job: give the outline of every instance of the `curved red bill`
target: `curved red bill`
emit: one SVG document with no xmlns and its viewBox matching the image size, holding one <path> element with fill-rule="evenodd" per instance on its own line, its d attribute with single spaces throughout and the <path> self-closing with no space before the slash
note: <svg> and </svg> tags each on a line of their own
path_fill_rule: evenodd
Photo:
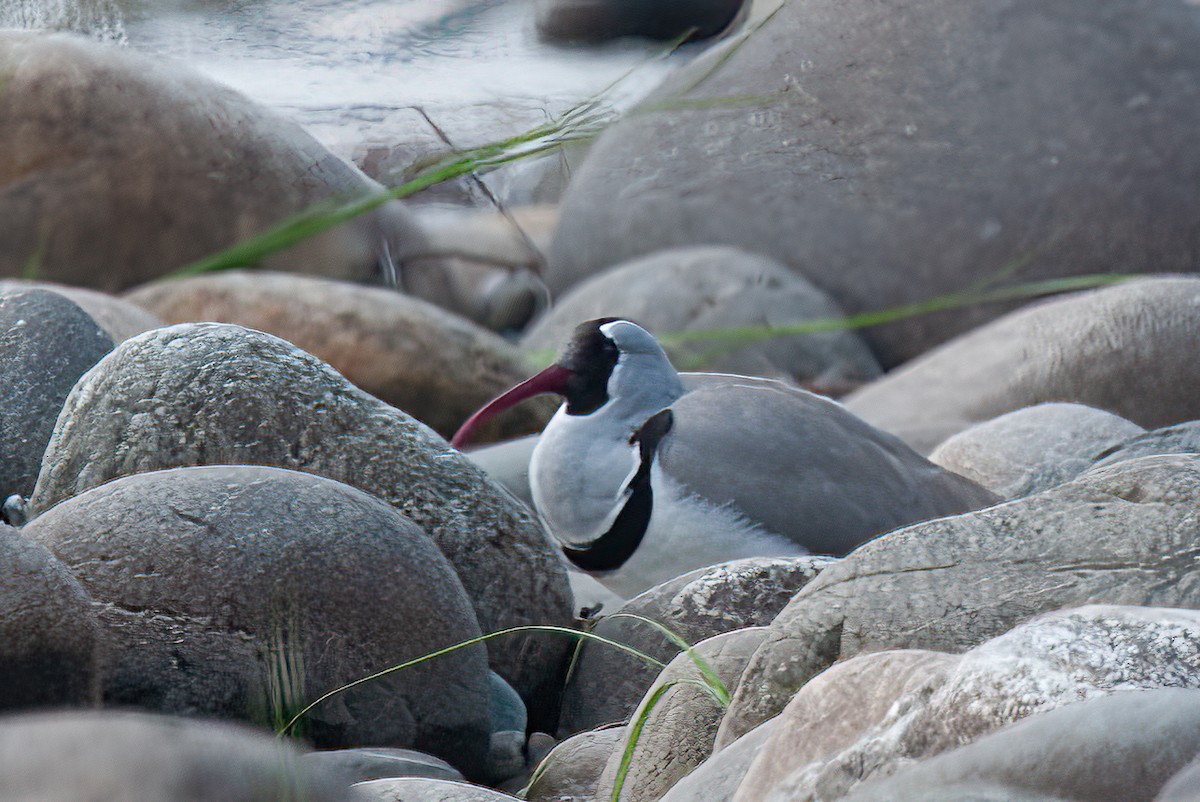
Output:
<svg viewBox="0 0 1200 802">
<path fill-rule="evenodd" d="M 545 393 L 566 394 L 568 378 L 573 374 L 568 368 L 553 364 L 532 377 L 517 385 L 491 401 L 472 415 L 456 432 L 450 442 L 453 447 L 460 448 L 471 441 L 476 431 L 496 415 L 528 398 Z"/>
</svg>

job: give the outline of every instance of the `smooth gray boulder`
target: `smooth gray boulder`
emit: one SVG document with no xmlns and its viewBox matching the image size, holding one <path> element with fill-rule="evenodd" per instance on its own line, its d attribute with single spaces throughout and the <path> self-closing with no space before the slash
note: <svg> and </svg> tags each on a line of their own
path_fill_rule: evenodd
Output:
<svg viewBox="0 0 1200 802">
<path fill-rule="evenodd" d="M 1096 465 L 1101 466 L 1111 465 L 1131 459 L 1160 454 L 1179 453 L 1200 453 L 1200 419 L 1175 425 L 1160 428 L 1134 436 L 1117 446 L 1097 455 Z"/>
<path fill-rule="evenodd" d="M 548 754 L 536 770 L 526 798 L 530 802 L 592 802 L 596 797 L 597 785 L 611 755 L 623 747 L 626 729 L 620 725 L 580 732 L 561 742 Z"/>
<path fill-rule="evenodd" d="M 64 499 L 115 478 L 164 468 L 208 464 L 262 464 L 302 471 L 342 481 L 387 501 L 424 529 L 447 556 L 467 590 L 485 633 L 527 624 L 568 624 L 571 620 L 571 598 L 561 558 L 529 511 L 500 491 L 476 467 L 423 424 L 358 389 L 314 357 L 273 336 L 226 324 L 184 324 L 151 331 L 122 343 L 79 382 L 69 397 L 48 448 L 31 504 L 35 515 Z M 493 667 L 526 698 L 535 727 L 559 678 L 560 661 L 570 645 L 562 637 L 515 635 L 489 642 Z"/>
<path fill-rule="evenodd" d="M 351 787 L 355 794 L 352 799 L 363 802 L 511 802 L 518 797 L 476 785 L 448 780 L 412 777 L 373 780 L 356 784 Z"/>
<path fill-rule="evenodd" d="M 1121 800 L 1125 802 L 1151 802 L 1165 783 L 1200 751 L 1200 689 L 1160 689 L 1123 693 L 1071 704 L 1024 720 L 970 744 L 918 764 L 879 781 L 865 784 L 843 798 L 847 802 L 927 802 L 931 800 L 1043 802 L 1050 800 Z"/>
<path fill-rule="evenodd" d="M 369 195 L 383 189 L 356 168 L 333 155 L 295 123 L 194 72 L 131 51 L 71 35 L 11 30 L 0 33 L 0 72 L 6 76 L 0 99 L 0 150 L 6 155 L 0 167 L 0 275 L 32 277 L 115 292 L 155 278 L 259 233 L 320 202 Z M 361 281 L 380 281 L 389 257 L 401 261 L 423 238 L 396 201 L 263 259 L 263 266 Z"/>
<path fill-rule="evenodd" d="M 787 378 L 820 392 L 841 394 L 881 375 L 880 366 L 856 332 L 844 329 L 782 336 L 747 345 L 728 344 L 718 339 L 672 342 L 670 335 L 725 329 L 786 326 L 815 321 L 835 321 L 842 318 L 841 309 L 823 292 L 773 259 L 725 246 L 694 246 L 663 250 L 608 269 L 571 288 L 523 334 L 522 343 L 529 350 L 553 351 L 569 340 L 578 323 L 603 317 L 618 317 L 634 321 L 659 337 L 674 365 L 684 371 L 705 370 Z"/>
<path fill-rule="evenodd" d="M 1197 758 L 1175 774 L 1154 799 L 1154 802 L 1194 802 L 1200 798 L 1200 758 Z"/>
<path fill-rule="evenodd" d="M 756 754 L 777 730 L 778 719 L 770 719 L 719 751 L 715 753 L 693 771 L 678 782 L 662 797 L 662 802 L 730 802 Z"/>
<path fill-rule="evenodd" d="M 703 242 L 751 249 L 785 263 L 830 294 L 848 314 L 890 309 L 975 287 L 1086 273 L 1194 272 L 1200 265 L 1195 243 L 1200 162 L 1193 135 L 1200 126 L 1200 11 L 1191 3 L 1135 0 L 1070 0 L 1050 10 L 1039 1 L 791 0 L 761 26 L 716 47 L 673 75 L 637 109 L 599 137 L 567 190 L 546 278 L 555 294 L 613 264 L 667 247 Z M 977 304 L 871 329 L 864 336 L 888 369 L 1005 311 L 1005 305 Z"/>
<path fill-rule="evenodd" d="M 348 802 L 344 784 L 303 762 L 301 751 L 267 733 L 226 723 L 202 721 L 132 712 L 63 712 L 0 718 L 0 773 L 3 777 L 3 797 L 7 800 L 124 800 L 131 802 L 264 802 Z"/>
<path fill-rule="evenodd" d="M 104 663 L 104 638 L 99 630 L 91 598 L 70 571 L 43 546 L 23 536 L 19 530 L 0 524 L 0 710 L 8 711 L 40 707 L 90 707 L 100 702 L 100 676 Z"/>
<path fill-rule="evenodd" d="M 618 38 L 632 36 L 663 40 L 671 40 L 685 36 L 689 39 L 702 39 L 716 35 L 735 20 L 745 0 L 539 0 L 537 11 L 537 30 L 542 37 L 550 41 L 566 43 L 596 43 Z"/>
<path fill-rule="evenodd" d="M 19 279 L 2 279 L 0 283 L 0 291 L 39 289 L 56 293 L 75 303 L 86 312 L 115 343 L 149 330 L 163 326 L 165 322 L 141 307 L 110 294 L 86 288 L 48 282 Z"/>
<path fill-rule="evenodd" d="M 1193 357 L 1195 333 L 1200 324 L 1200 277 L 1170 276 L 1140 279 L 1101 289 L 1068 295 L 1027 306 L 951 341 L 842 399 L 847 408 L 877 426 L 900 437 L 924 454 L 948 437 L 975 424 L 1026 406 L 1055 401 L 1085 404 L 1119 415 L 1141 426 L 1153 428 L 1200 418 L 1200 364 Z"/>
<path fill-rule="evenodd" d="M 368 675 L 479 635 L 469 598 L 445 557 L 418 527 L 386 503 L 352 487 L 319 476 L 263 466 L 200 466 L 129 475 L 72 497 L 33 519 L 22 531 L 63 562 L 100 606 L 101 621 L 114 642 L 103 678 L 105 703 L 186 715 L 205 715 L 280 727 L 317 697 Z M 482 772 L 489 734 L 486 650 L 477 645 L 360 685 L 324 701 L 300 720 L 297 731 L 323 748 L 374 745 L 410 747 L 448 759 L 470 776 Z"/>
<path fill-rule="evenodd" d="M 1200 499 L 1200 455 L 1169 455 L 1142 458 L 1092 470 L 1048 491 L 975 512 L 912 525 L 879 537 L 824 570 L 792 599 L 771 624 L 772 633 L 745 670 L 717 742 L 724 744 L 780 711 L 799 688 L 835 661 L 866 652 L 911 648 L 958 652 L 993 637 L 1042 612 L 1087 603 L 1191 607 L 1200 604 L 1200 587 L 1190 570 L 1195 544 L 1194 506 Z"/>
<path fill-rule="evenodd" d="M 346 785 L 377 779 L 405 776 L 416 776 L 438 779 L 463 780 L 461 773 L 447 762 L 432 755 L 409 749 L 390 747 L 362 747 L 357 748 L 311 751 L 302 756 L 304 764 Z"/>
<path fill-rule="evenodd" d="M 530 374 L 523 353 L 502 338 L 426 302 L 388 289 L 320 278 L 262 271 L 231 271 L 184 279 L 156 282 L 133 289 L 125 298 L 153 312 L 167 323 L 210 321 L 232 323 L 274 334 L 320 358 L 360 388 L 420 420 L 445 437 L 450 437 L 471 413 Z M 481 435 L 481 441 L 518 436 L 539 430 L 553 412 L 553 403 L 520 405 Z"/>
<path fill-rule="evenodd" d="M 1010 412 L 966 429 L 942 442 L 930 455 L 930 461 L 976 482 L 1006 499 L 1015 498 L 1042 491 L 1073 478 L 1093 465 L 1097 455 L 1111 450 L 1145 432 L 1143 428 L 1119 416 L 1081 404 L 1048 402 Z"/>
<path fill-rule="evenodd" d="M 4 459 L 0 461 L 0 499 L 12 494 L 31 495 L 42 462 L 42 457 L 65 399 L 77 380 L 113 348 L 113 341 L 86 312 L 73 302 L 54 292 L 32 288 L 0 290 L 0 442 L 3 446 Z"/>
<path fill-rule="evenodd" d="M 800 589 L 837 561 L 827 557 L 806 556 L 793 558 L 749 558 L 697 569 L 636 596 L 618 610 L 609 611 L 592 629 L 595 634 L 626 645 L 665 663 L 681 652 L 679 646 L 650 624 L 629 616 L 638 616 L 658 622 L 691 645 L 724 632 L 768 624 Z M 627 720 L 660 671 L 627 653 L 603 643 L 584 642 L 579 650 L 563 694 L 558 733 L 563 737 L 605 724 Z"/>
</svg>

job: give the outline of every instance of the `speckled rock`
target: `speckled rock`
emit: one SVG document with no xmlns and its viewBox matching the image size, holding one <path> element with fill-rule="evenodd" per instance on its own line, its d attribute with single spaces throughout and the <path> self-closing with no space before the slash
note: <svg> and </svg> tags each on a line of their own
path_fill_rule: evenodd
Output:
<svg viewBox="0 0 1200 802">
<path fill-rule="evenodd" d="M 543 38 L 557 42 L 595 43 L 627 36 L 634 36 L 670 40 L 686 35 L 692 39 L 708 38 L 720 32 L 733 22 L 742 7 L 744 0 L 578 0 L 540 0 L 538 7 L 537 30 Z"/>
<path fill-rule="evenodd" d="M 424 425 L 356 388 L 316 358 L 273 336 L 226 324 L 183 324 L 152 331 L 122 343 L 72 390 L 53 436 L 31 505 L 35 514 L 64 499 L 119 476 L 171 467 L 207 464 L 266 464 L 326 476 L 362 489 L 392 504 L 426 531 L 450 560 L 473 602 L 482 629 L 487 632 L 527 624 L 568 624 L 571 620 L 571 599 L 561 558 L 528 510 L 497 489 L 482 472 Z M 511 636 L 488 643 L 493 667 L 516 687 L 530 705 L 531 723 L 536 727 L 547 699 L 559 682 L 560 663 L 570 645 L 563 638 Z"/>
<path fill-rule="evenodd" d="M 779 719 L 775 718 L 767 721 L 719 751 L 674 785 L 662 798 L 662 802 L 730 802 L 756 754 L 777 730 Z"/>
<path fill-rule="evenodd" d="M 702 679 L 692 655 L 679 653 L 660 674 L 630 719 L 636 720 L 649 710 L 622 788 L 621 799 L 625 802 L 656 802 L 677 782 L 711 755 L 723 709 L 711 694 L 692 684 L 675 684 L 664 692 L 658 689 L 675 682 Z M 694 654 L 708 665 L 727 689 L 733 688 L 753 653 L 766 636 L 766 628 L 749 627 L 720 634 L 694 645 Z M 610 799 L 625 748 L 623 743 L 610 758 L 600 779 L 596 799 Z"/>
<path fill-rule="evenodd" d="M 375 780 L 356 784 L 351 787 L 356 794 L 353 798 L 365 802 L 511 802 L 517 798 L 504 793 L 480 786 L 440 779 L 407 777 Z"/>
<path fill-rule="evenodd" d="M 127 712 L 63 712 L 0 718 L 0 772 L 4 777 L 4 797 L 11 800 L 100 800 L 216 802 L 347 802 L 344 784 L 305 765 L 298 750 L 268 733 L 230 724 Z"/>
<path fill-rule="evenodd" d="M 1200 690 L 1160 689 L 1119 694 L 1072 704 L 1029 718 L 975 742 L 898 772 L 893 776 L 862 786 L 843 798 L 848 802 L 1044 802 L 1056 800 L 1119 800 L 1126 802 L 1152 802 L 1158 790 L 1200 750 Z"/>
<path fill-rule="evenodd" d="M 1195 538 L 1193 512 L 1200 495 L 1200 455 L 1168 455 L 1132 460 L 1088 472 L 1051 490 L 973 513 L 916 524 L 879 537 L 825 570 L 803 588 L 771 624 L 772 632 L 746 669 L 717 741 L 724 744 L 779 711 L 801 686 L 835 661 L 866 652 L 905 648 L 958 651 L 993 637 L 1044 611 L 1088 603 L 1192 607 L 1200 604 L 1200 587 L 1190 569 Z"/>
<path fill-rule="evenodd" d="M 527 376 L 530 370 L 519 350 L 499 337 L 430 304 L 391 290 L 317 278 L 277 273 L 232 271 L 145 285 L 126 295 L 127 299 L 155 313 L 167 323 L 206 321 L 233 323 L 274 334 L 319 357 L 360 388 L 417 418 L 448 438 L 472 412 Z M 482 434 L 481 441 L 524 435 L 541 428 L 555 407 L 550 403 L 521 405 Z"/>
<path fill-rule="evenodd" d="M 64 401 L 77 379 L 113 348 L 113 341 L 82 308 L 62 295 L 42 289 L 11 289 L 0 289 L 0 442 L 3 446 L 4 459 L 0 463 L 0 499 L 14 493 L 29 497 L 41 466 L 43 454 Z"/>
<path fill-rule="evenodd" d="M 0 72 L 7 76 L 0 100 L 0 149 L 6 154 L 0 172 L 0 276 L 26 276 L 113 291 L 135 286 L 241 241 L 323 200 L 375 193 L 382 187 L 333 155 L 296 124 L 257 105 L 235 91 L 164 60 L 69 35 L 10 30 L 0 35 Z M 402 261 L 407 249 L 422 241 L 419 231 L 396 201 L 263 260 L 264 266 L 355 280 L 378 280 L 385 253 Z"/>
<path fill-rule="evenodd" d="M 638 615 L 661 623 L 691 644 L 721 633 L 769 623 L 797 591 L 835 561 L 830 558 L 806 556 L 795 558 L 750 558 L 696 570 L 637 595 L 612 615 L 602 618 L 593 630 L 596 634 L 627 645 L 664 662 L 679 654 L 679 647 L 650 625 L 621 615 Z M 627 719 L 654 681 L 658 671 L 634 657 L 603 644 L 585 643 L 581 648 L 564 694 L 559 730 L 564 735 Z"/>
<path fill-rule="evenodd" d="M 1005 414 L 962 431 L 943 442 L 930 455 L 930 461 L 976 482 L 1005 498 L 1015 498 L 1042 491 L 1073 478 L 1092 466 L 1098 454 L 1105 453 L 1144 432 L 1141 427 L 1119 416 L 1081 404 L 1061 403 L 1044 403 Z"/>
<path fill-rule="evenodd" d="M 1071 274 L 1196 272 L 1200 261 L 1195 245 L 1200 157 L 1193 141 L 1200 124 L 1200 11 L 1193 3 L 1128 0 L 1068 0 L 1049 11 L 1041 0 L 935 0 L 789 0 L 761 26 L 714 48 L 671 75 L 652 95 L 598 138 L 566 191 L 546 277 L 555 293 L 618 262 L 662 249 L 701 242 L 746 248 L 786 263 L 832 296 L 848 314 L 894 309 L 952 293 Z M 968 304 L 936 315 L 919 315 L 863 332 L 877 357 L 889 369 L 1012 308 L 1001 304 Z"/>
<path fill-rule="evenodd" d="M 409 749 L 389 747 L 358 748 L 326 750 L 308 752 L 302 757 L 305 764 L 345 785 L 377 779 L 408 776 L 453 780 L 463 780 L 461 773 L 447 762 L 429 754 Z"/>
<path fill-rule="evenodd" d="M 1119 445 L 1099 454 L 1096 464 L 1100 466 L 1112 465 L 1126 460 L 1161 454 L 1182 453 L 1200 453 L 1200 421 L 1189 421 L 1175 426 L 1164 427 L 1134 436 Z"/>
<path fill-rule="evenodd" d="M 251 721 L 266 726 L 285 720 L 313 699 L 344 684 L 480 634 L 471 604 L 448 562 L 419 528 L 384 502 L 352 487 L 318 476 L 262 466 L 202 466 L 137 474 L 119 479 L 66 500 L 29 522 L 22 531 L 61 559 L 102 607 L 101 620 L 117 643 L 104 676 L 106 704 Z M 486 651 L 478 645 L 349 690 L 319 705 L 301 721 L 302 732 L 320 747 L 387 745 L 417 748 L 450 760 L 470 776 L 482 772 L 489 732 Z"/>
<path fill-rule="evenodd" d="M 60 295 L 75 303 L 93 318 L 103 331 L 116 343 L 151 329 L 163 326 L 165 322 L 145 309 L 113 295 L 85 288 L 47 282 L 18 279 L 2 279 L 0 283 L 0 291 L 38 289 L 46 290 Z"/>
<path fill-rule="evenodd" d="M 615 266 L 571 288 L 522 338 L 522 345 L 533 350 L 554 350 L 569 339 L 577 323 L 604 317 L 631 319 L 657 335 L 731 328 L 778 327 L 811 321 L 841 319 L 842 311 L 825 293 L 774 260 L 734 248 L 718 246 L 697 246 L 664 250 Z M 843 393 L 881 375 L 879 364 L 856 333 L 845 329 L 779 337 L 740 347 L 729 347 L 717 339 L 664 344 L 673 363 L 681 370 L 710 370 L 793 379 L 817 391 Z"/>
<path fill-rule="evenodd" d="M 1031 305 L 946 343 L 843 399 L 847 407 L 870 422 L 901 437 L 924 454 L 946 438 L 974 424 L 1020 408 L 1048 401 L 1074 402 L 1107 410 L 1148 429 L 1200 418 L 1200 364 L 1192 358 L 1194 334 L 1200 324 L 1200 278 L 1179 276 L 1142 279 Z"/>
<path fill-rule="evenodd" d="M 528 802 L 593 802 L 600 777 L 611 755 L 623 747 L 625 727 L 615 726 L 580 732 L 563 741 L 553 749 L 536 772 L 527 797 Z"/>
<path fill-rule="evenodd" d="M 0 524 L 0 711 L 40 707 L 90 706 L 99 702 L 104 642 L 98 628 L 91 598 L 66 567 L 42 546 L 24 537 L 17 529 Z"/>
</svg>

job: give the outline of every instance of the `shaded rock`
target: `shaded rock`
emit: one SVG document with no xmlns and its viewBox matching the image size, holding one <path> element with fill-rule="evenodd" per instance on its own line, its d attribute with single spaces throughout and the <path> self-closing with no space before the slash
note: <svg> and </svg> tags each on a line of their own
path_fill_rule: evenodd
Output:
<svg viewBox="0 0 1200 802">
<path fill-rule="evenodd" d="M 848 801 L 924 802 L 928 800 L 1014 800 L 1018 801 L 1119 799 L 1134 802 L 1153 800 L 1158 790 L 1200 750 L 1200 690 L 1161 689 L 1123 693 L 1073 704 L 1029 718 L 968 745 L 923 762 L 883 780 L 863 785 L 844 798 Z"/>
<path fill-rule="evenodd" d="M 537 28 L 540 35 L 549 41 L 575 43 L 595 43 L 622 37 L 635 36 L 663 40 L 672 40 L 686 35 L 688 39 L 700 39 L 714 36 L 732 23 L 743 5 L 743 0 L 541 0 L 538 6 Z"/>
<path fill-rule="evenodd" d="M 881 536 L 820 573 L 816 580 L 805 586 L 771 624 L 773 631 L 745 671 L 717 741 L 723 744 L 781 710 L 797 689 L 834 661 L 867 652 L 906 648 L 961 651 L 1045 611 L 1087 603 L 1190 607 L 1198 604 L 1200 589 L 1190 569 L 1197 548 L 1192 510 L 1200 494 L 1200 456 L 1171 455 L 1143 458 L 1093 470 L 1048 491 L 977 512 L 917 524 Z"/>
<path fill-rule="evenodd" d="M 1119 416 L 1081 404 L 1063 403 L 1044 403 L 1011 412 L 971 427 L 947 439 L 931 453 L 931 461 L 982 485 L 1005 498 L 1015 498 L 1042 491 L 1075 477 L 1092 466 L 1097 454 L 1108 451 L 1143 432 L 1141 427 Z"/>
<path fill-rule="evenodd" d="M 625 727 L 607 727 L 578 733 L 563 741 L 554 748 L 537 770 L 526 799 L 530 802 L 592 802 L 596 797 L 597 785 L 611 755 L 623 747 Z"/>
<path fill-rule="evenodd" d="M 1117 446 L 1097 455 L 1097 466 L 1111 465 L 1124 461 L 1152 455 L 1176 453 L 1200 453 L 1200 421 L 1189 421 L 1178 425 L 1159 428 L 1133 437 Z"/>
<path fill-rule="evenodd" d="M 0 276 L 26 276 L 113 291 L 137 285 L 246 239 L 319 202 L 374 193 L 381 187 L 329 152 L 293 122 L 198 74 L 126 50 L 63 34 L 9 31 L 0 36 L 0 71 L 7 77 L 0 101 L 0 138 L 6 157 L 0 171 Z M 387 253 L 399 259 L 422 238 L 399 204 L 394 202 L 262 260 L 264 266 L 355 280 L 379 280 Z"/>
<path fill-rule="evenodd" d="M 0 718 L 0 772 L 4 777 L 4 797 L 14 800 L 187 800 L 191 802 L 260 802 L 267 799 L 282 802 L 345 802 L 345 785 L 304 763 L 300 752 L 270 734 L 224 723 L 191 720 L 131 712 L 64 712 Z"/>
<path fill-rule="evenodd" d="M 422 424 L 356 388 L 312 356 L 272 336 L 225 324 L 185 324 L 152 331 L 122 343 L 70 394 L 52 440 L 31 503 L 34 512 L 114 478 L 163 468 L 204 464 L 264 464 L 308 472 L 343 481 L 389 502 L 425 530 L 449 558 L 474 604 L 481 628 L 486 632 L 527 624 L 568 624 L 571 600 L 560 557 L 529 512 L 493 486 L 483 473 Z M 531 703 L 531 721 L 550 713 L 539 707 L 558 684 L 559 664 L 570 644 L 547 636 L 511 636 L 488 643 L 493 665 Z"/>
<path fill-rule="evenodd" d="M 732 797 L 758 751 L 778 729 L 778 718 L 768 720 L 716 753 L 673 786 L 662 798 L 662 802 L 728 802 Z"/>
<path fill-rule="evenodd" d="M 92 706 L 99 701 L 99 678 L 103 665 L 101 638 L 89 595 L 63 564 L 42 546 L 26 538 L 16 529 L 0 524 L 0 711 L 38 707 Z"/>
<path fill-rule="evenodd" d="M 381 747 L 313 751 L 302 756 L 304 764 L 344 785 L 376 779 L 406 776 L 414 776 L 438 779 L 461 780 L 462 776 L 453 766 L 437 757 L 410 749 Z"/>
<path fill-rule="evenodd" d="M 1200 757 L 1190 763 L 1174 775 L 1154 799 L 1157 802 L 1193 802 L 1200 797 Z"/>
<path fill-rule="evenodd" d="M 1200 158 L 1193 141 L 1200 119 L 1200 16 L 1189 3 L 1153 4 L 1138 0 L 1076 0 L 1050 12 L 1037 0 L 1004 3 L 894 0 L 804 0 L 789 3 L 747 35 L 717 46 L 670 77 L 646 102 L 599 137 L 567 191 L 546 279 L 555 294 L 610 265 L 664 248 L 704 242 L 751 249 L 787 264 L 831 295 L 848 314 L 890 309 L 1005 278 L 1009 283 L 1082 273 L 1192 272 L 1200 267 L 1194 243 Z M 888 369 L 1005 311 L 1001 305 L 975 304 L 942 314 L 916 317 L 864 332 L 877 357 Z"/>
<path fill-rule="evenodd" d="M 327 362 L 358 387 L 417 418 L 448 438 L 473 411 L 528 375 L 528 368 L 520 351 L 498 337 L 436 307 L 388 289 L 361 286 L 319 278 L 256 271 L 220 273 L 145 285 L 126 295 L 129 300 L 150 310 L 168 323 L 207 321 L 234 323 L 277 335 Z M 490 439 L 512 437 L 539 429 L 554 411 L 549 403 L 516 409 L 483 436 Z"/>
<path fill-rule="evenodd" d="M 488 706 L 489 729 L 490 733 L 485 775 L 493 786 L 523 773 L 527 769 L 526 748 L 527 711 L 524 702 L 512 686 L 496 673 L 489 670 L 488 675 L 489 701 Z"/>
<path fill-rule="evenodd" d="M 15 493 L 28 497 L 32 492 L 45 449 L 64 401 L 77 379 L 112 349 L 113 341 L 82 308 L 59 294 L 41 289 L 0 289 L 0 441 L 4 449 L 4 458 L 0 463 L 0 498 Z"/>
<path fill-rule="evenodd" d="M 145 331 L 163 326 L 164 322 L 146 309 L 112 295 L 84 288 L 45 282 L 3 278 L 0 282 L 0 292 L 11 290 L 43 289 L 60 295 L 75 303 L 86 312 L 115 343 L 120 342 Z"/>
<path fill-rule="evenodd" d="M 626 262 L 596 275 L 570 289 L 521 339 L 528 349 L 554 350 L 569 339 L 578 323 L 603 317 L 618 317 L 635 321 L 654 334 L 669 334 L 731 328 L 778 327 L 811 321 L 841 318 L 842 312 L 826 294 L 772 259 L 724 246 L 700 246 L 669 249 Z M 778 376 L 794 379 L 817 390 L 843 392 L 880 375 L 879 364 L 856 333 L 848 330 L 784 336 L 742 347 L 728 346 L 716 339 L 664 345 L 674 365 L 685 370 L 715 370 L 748 375 Z"/>
<path fill-rule="evenodd" d="M 481 786 L 447 780 L 409 777 L 401 778 L 381 779 L 356 784 L 351 788 L 358 794 L 353 798 L 365 802 L 502 802 L 516 800 L 513 796 Z"/>
<path fill-rule="evenodd" d="M 1200 367 L 1191 356 L 1194 333 L 1200 324 L 1200 279 L 1193 277 L 1167 277 L 1144 279 L 1031 305 L 964 335 L 898 369 L 843 399 L 849 409 L 877 426 L 896 434 L 923 454 L 957 431 L 1013 410 L 1048 401 L 1076 402 L 1108 411 L 1148 428 L 1200 418 Z"/>
<path fill-rule="evenodd" d="M 678 646 L 651 625 L 621 615 L 636 615 L 659 622 L 687 642 L 693 644 L 718 634 L 769 623 L 799 589 L 836 561 L 825 557 L 806 556 L 794 558 L 748 558 L 696 570 L 637 595 L 612 615 L 600 619 L 592 632 L 665 662 L 681 652 Z M 631 655 L 603 644 L 585 642 L 581 647 L 564 694 L 559 730 L 564 735 L 627 719 L 656 678 L 657 670 Z"/>
<path fill-rule="evenodd" d="M 645 724 L 634 751 L 622 789 L 621 799 L 627 802 L 653 802 L 660 799 L 672 786 L 711 755 L 720 720 L 724 710 L 710 694 L 691 684 L 676 684 L 658 696 L 659 689 L 673 682 L 701 679 L 700 671 L 690 654 L 680 654 L 661 672 L 631 718 L 634 722 L 646 714 Z M 694 652 L 717 676 L 727 689 L 734 687 L 745 666 L 766 635 L 766 628 L 750 627 L 718 635 L 695 644 Z M 625 747 L 623 743 L 610 757 L 598 786 L 596 798 L 610 799 Z"/>
<path fill-rule="evenodd" d="M 96 601 L 105 605 L 101 619 L 117 642 L 104 681 L 105 703 L 181 714 L 217 716 L 271 725 L 286 721 L 310 701 L 349 682 L 479 635 L 471 604 L 448 562 L 419 528 L 387 504 L 352 487 L 318 476 L 261 466 L 201 466 L 127 476 L 68 499 L 33 519 L 23 530 L 62 560 Z M 477 646 L 360 685 L 323 702 L 303 718 L 300 731 L 321 747 L 383 745 L 411 747 L 451 760 L 468 774 L 479 773 L 489 734 L 485 650 Z"/>
</svg>

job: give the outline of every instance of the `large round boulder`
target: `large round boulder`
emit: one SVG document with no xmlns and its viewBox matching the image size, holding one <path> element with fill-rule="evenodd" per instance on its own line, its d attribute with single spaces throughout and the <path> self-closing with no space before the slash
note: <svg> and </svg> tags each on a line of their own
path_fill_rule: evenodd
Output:
<svg viewBox="0 0 1200 802">
<path fill-rule="evenodd" d="M 10 30 L 0 33 L 0 72 L 5 78 L 0 107 L 0 235 L 0 276 L 27 276 L 113 291 L 131 287 L 244 240 L 319 202 L 374 193 L 382 188 L 352 166 L 338 159 L 293 122 L 260 107 L 238 93 L 190 71 L 120 48 L 69 35 Z M 402 208 L 393 203 L 264 259 L 265 266 L 358 280 L 376 280 L 389 256 L 400 258 L 422 239 Z"/>
<path fill-rule="evenodd" d="M 425 530 L 449 558 L 474 604 L 481 628 L 487 632 L 528 624 L 568 624 L 571 619 L 571 597 L 562 560 L 531 513 L 425 425 L 355 387 L 315 357 L 271 335 L 228 324 L 183 324 L 151 331 L 122 343 L 76 385 L 65 405 L 47 451 L 30 506 L 35 515 L 62 500 L 118 477 L 181 466 L 224 464 L 272 465 L 340 480 L 389 502 Z M 558 665 L 569 646 L 566 639 L 523 635 L 497 639 L 488 644 L 495 668 L 530 702 L 545 706 L 550 687 L 558 685 Z"/>
<path fill-rule="evenodd" d="M 479 635 L 470 601 L 445 557 L 421 530 L 392 507 L 362 491 L 319 476 L 261 466 L 204 466 L 143 473 L 115 480 L 60 503 L 28 523 L 22 531 L 61 559 L 101 607 L 101 619 L 115 642 L 104 677 L 104 702 L 180 714 L 215 716 L 280 727 L 323 694 L 384 669 Z M 301 718 L 297 729 L 320 746 L 390 745 L 417 748 L 449 759 L 468 773 L 479 774 L 489 732 L 486 650 L 479 645 L 358 685 L 325 701 Z"/>
<path fill-rule="evenodd" d="M 1069 0 L 1050 9 L 1037 0 L 997 3 L 986 0 L 792 0 L 744 36 L 715 48 L 669 78 L 641 107 L 600 136 L 567 191 L 546 279 L 555 293 L 610 265 L 666 247 L 700 243 L 726 244 L 760 252 L 788 265 L 831 294 L 847 313 L 889 309 L 985 285 L 1095 272 L 1182 272 L 1200 269 L 1195 242 L 1199 214 L 1200 152 L 1193 146 L 1200 123 L 1200 8 L 1191 3 L 1138 0 Z M 976 305 L 870 330 L 865 336 L 887 368 L 1001 313 L 1003 306 Z"/>
</svg>

